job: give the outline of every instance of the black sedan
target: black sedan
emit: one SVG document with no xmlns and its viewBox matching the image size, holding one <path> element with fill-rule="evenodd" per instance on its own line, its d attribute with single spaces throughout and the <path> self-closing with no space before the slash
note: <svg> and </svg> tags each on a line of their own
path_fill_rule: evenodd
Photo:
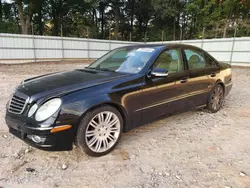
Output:
<svg viewBox="0 0 250 188">
<path fill-rule="evenodd" d="M 157 45 L 144 45 L 130 46 L 118 48 L 106 54 L 87 67 L 67 72 L 61 72 L 37 77 L 25 80 L 17 87 L 8 103 L 5 118 L 10 132 L 35 147 L 48 150 L 71 150 L 74 143 L 81 150 L 92 156 L 101 156 L 110 152 L 117 144 L 122 133 L 160 117 L 186 111 L 205 107 L 213 113 L 218 111 L 221 107 L 224 99 L 232 87 L 231 65 L 219 62 L 202 49 L 193 46 L 178 44 Z"/>
</svg>

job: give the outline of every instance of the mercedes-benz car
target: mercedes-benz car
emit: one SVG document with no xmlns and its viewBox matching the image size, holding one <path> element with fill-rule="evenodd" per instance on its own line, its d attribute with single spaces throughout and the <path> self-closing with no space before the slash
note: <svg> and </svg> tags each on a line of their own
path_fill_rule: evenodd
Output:
<svg viewBox="0 0 250 188">
<path fill-rule="evenodd" d="M 109 52 L 88 66 L 70 71 L 45 75 L 25 80 L 15 89 L 10 100 L 7 105 L 5 118 L 10 132 L 31 145 L 41 149 L 52 150 L 71 150 L 74 145 L 91 156 L 101 156 L 107 154 L 117 145 L 122 133 L 162 117 L 176 113 L 202 108 L 206 108 L 214 113 L 220 109 L 226 96 L 232 88 L 232 77 L 231 68 L 229 64 L 219 62 L 205 51 L 197 47 L 180 44 L 157 44 L 153 45 L 136 45 L 117 48 Z"/>
</svg>

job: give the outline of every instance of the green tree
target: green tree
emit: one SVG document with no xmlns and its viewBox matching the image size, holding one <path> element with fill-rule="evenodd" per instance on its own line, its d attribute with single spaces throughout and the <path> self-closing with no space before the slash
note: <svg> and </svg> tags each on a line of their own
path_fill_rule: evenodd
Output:
<svg viewBox="0 0 250 188">
<path fill-rule="evenodd" d="M 21 30 L 22 34 L 28 34 L 30 29 L 31 21 L 33 13 L 34 4 L 33 0 L 24 0 L 26 1 L 20 0 L 16 0 L 18 10 L 19 20 L 20 20 Z"/>
<path fill-rule="evenodd" d="M 3 13 L 2 15 L 2 9 L 3 5 L 2 4 L 2 0 L 0 0 L 0 22 L 2 21 L 2 17 Z"/>
<path fill-rule="evenodd" d="M 141 40 L 143 37 L 144 35 L 144 40 L 146 40 L 146 33 L 148 26 L 149 22 L 153 17 L 154 13 L 154 9 L 152 5 L 152 1 L 150 0 L 137 0 L 135 3 L 135 16 L 136 20 L 137 36 L 136 35 L 137 40 Z"/>
<path fill-rule="evenodd" d="M 19 33 L 19 25 L 18 14 L 15 3 L 12 3 L 2 2 L 2 19 L 0 21 L 0 34 L 1 32 L 6 33 Z"/>
<path fill-rule="evenodd" d="M 192 39 L 204 37 L 208 38 L 225 37 L 233 36 L 237 26 L 237 36 L 250 36 L 250 22 L 250 0 L 108 0 L 16 0 L 8 1 L 0 0 L 0 32 L 21 33 L 26 34 L 31 33 L 31 24 L 33 24 L 33 30 L 35 34 L 60 36 L 63 32 L 63 36 L 82 37 L 90 37 L 107 39 L 108 38 L 123 40 L 129 40 L 130 38 L 135 41 L 150 40 L 165 40 Z"/>
<path fill-rule="evenodd" d="M 180 17 L 183 13 L 183 9 L 184 3 L 183 1 L 175 0 L 155 0 L 153 5 L 154 7 L 155 13 L 153 22 L 152 22 L 155 26 L 157 28 L 161 31 L 170 35 L 173 34 L 172 40 L 176 40 L 177 28 L 179 31 L 179 19 Z"/>
</svg>

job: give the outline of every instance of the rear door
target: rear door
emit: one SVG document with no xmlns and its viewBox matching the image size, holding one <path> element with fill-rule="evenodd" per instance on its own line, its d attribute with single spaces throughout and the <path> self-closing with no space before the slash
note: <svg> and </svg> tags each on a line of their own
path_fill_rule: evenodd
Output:
<svg viewBox="0 0 250 188">
<path fill-rule="evenodd" d="M 211 89 L 211 79 L 209 78 L 216 76 L 217 72 L 217 70 L 211 66 L 210 67 L 209 63 L 204 55 L 203 51 L 197 48 L 189 47 L 185 47 L 184 49 L 183 47 L 183 52 L 185 59 L 186 62 L 188 66 L 189 73 L 189 77 L 187 89 L 188 96 L 186 100 L 189 108 L 194 108 L 205 105 L 207 102 L 209 92 Z"/>
<path fill-rule="evenodd" d="M 208 78 L 210 83 L 211 87 L 216 83 L 220 76 L 219 74 L 220 72 L 220 68 L 218 64 L 205 52 L 203 52 L 204 57 L 205 59 L 207 71 Z"/>
</svg>

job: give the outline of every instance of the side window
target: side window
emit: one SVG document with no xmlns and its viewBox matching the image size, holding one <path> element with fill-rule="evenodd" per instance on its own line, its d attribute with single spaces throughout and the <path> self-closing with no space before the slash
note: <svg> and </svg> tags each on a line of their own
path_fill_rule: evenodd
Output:
<svg viewBox="0 0 250 188">
<path fill-rule="evenodd" d="M 173 73 L 182 71 L 183 70 L 183 66 L 182 57 L 181 53 L 179 49 L 169 49 L 171 50 L 166 50 L 161 53 L 157 59 L 154 65 L 154 68 L 162 68 L 166 69 L 169 73 Z"/>
<path fill-rule="evenodd" d="M 191 70 L 196 69 L 205 68 L 206 66 L 205 60 L 203 54 L 203 53 L 193 50 L 189 49 L 185 49 L 184 51 L 187 59 L 189 69 Z"/>
<path fill-rule="evenodd" d="M 205 60 L 206 64 L 205 62 L 206 65 L 205 66 L 209 68 L 210 67 L 216 67 L 216 63 L 206 54 L 204 53 Z"/>
</svg>

